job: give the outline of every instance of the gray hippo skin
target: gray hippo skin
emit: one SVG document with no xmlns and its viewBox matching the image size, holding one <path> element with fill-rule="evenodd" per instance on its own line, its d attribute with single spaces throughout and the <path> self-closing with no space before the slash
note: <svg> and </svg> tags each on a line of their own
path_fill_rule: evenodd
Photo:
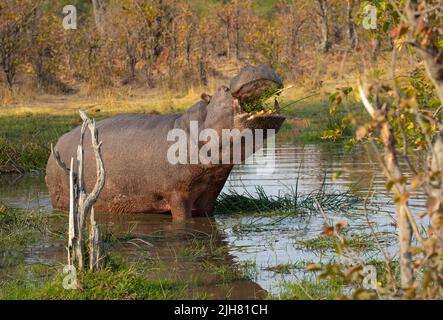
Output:
<svg viewBox="0 0 443 320">
<path fill-rule="evenodd" d="M 243 128 L 279 129 L 285 118 L 279 115 L 255 116 L 242 112 L 241 103 L 243 95 L 252 96 L 251 90 L 259 91 L 270 86 L 281 88 L 283 83 L 269 66 L 247 67 L 241 70 L 240 75 L 234 78 L 231 83 L 232 90 L 223 86 L 211 97 L 206 96 L 183 114 L 160 115 L 138 114 L 123 114 L 97 122 L 99 138 L 102 143 L 102 155 L 106 172 L 105 185 L 94 207 L 97 212 L 130 213 L 172 213 L 173 219 L 182 220 L 195 216 L 212 215 L 215 201 L 222 189 L 234 164 L 170 164 L 167 158 L 168 148 L 176 142 L 167 142 L 168 131 L 175 128 L 189 132 L 190 120 L 198 121 L 199 131 L 209 127 L 220 133 L 222 129 Z M 65 172 L 57 164 L 52 155 L 47 163 L 46 180 L 53 208 L 69 209 L 69 179 Z M 64 163 L 69 164 L 71 157 L 75 158 L 80 136 L 80 126 L 60 137 L 55 149 L 59 152 Z M 88 130 L 84 139 L 85 167 L 85 184 L 90 191 L 96 181 L 96 166 Z M 243 159 L 250 155 L 242 154 Z"/>
</svg>

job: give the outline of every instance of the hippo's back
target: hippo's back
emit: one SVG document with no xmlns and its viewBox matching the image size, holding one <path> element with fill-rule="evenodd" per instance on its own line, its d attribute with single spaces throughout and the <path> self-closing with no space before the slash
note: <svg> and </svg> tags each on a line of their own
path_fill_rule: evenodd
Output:
<svg viewBox="0 0 443 320">
<path fill-rule="evenodd" d="M 114 201 L 121 205 L 130 206 L 118 211 L 145 211 L 149 209 L 153 211 L 163 211 L 155 208 L 145 208 L 141 203 L 152 201 L 143 197 L 148 194 L 153 196 L 156 190 L 168 188 L 167 182 L 175 175 L 166 159 L 168 145 L 167 140 L 167 134 L 174 126 L 175 122 L 181 115 L 123 114 L 97 122 L 98 137 L 102 144 L 101 150 L 106 174 L 105 186 L 95 207 L 109 212 L 110 203 Z M 69 202 L 68 176 L 57 164 L 52 155 L 48 162 L 46 172 L 46 180 L 53 207 L 63 209 L 68 208 Z M 71 157 L 76 158 L 78 144 L 79 144 L 81 127 L 77 127 L 61 137 L 55 146 L 55 150 L 59 152 L 63 162 L 69 166 Z M 85 179 L 88 190 L 92 189 L 96 179 L 96 167 L 95 160 L 92 150 L 90 133 L 87 128 L 84 139 Z M 143 198 L 135 204 L 132 200 L 138 197 Z M 125 198 L 131 200 L 125 205 Z"/>
</svg>

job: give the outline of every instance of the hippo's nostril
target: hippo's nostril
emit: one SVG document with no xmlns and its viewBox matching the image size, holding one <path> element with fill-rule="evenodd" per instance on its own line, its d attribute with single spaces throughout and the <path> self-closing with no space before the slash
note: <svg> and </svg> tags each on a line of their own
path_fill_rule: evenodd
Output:
<svg viewBox="0 0 443 320">
<path fill-rule="evenodd" d="M 224 92 L 228 92 L 231 90 L 226 86 L 222 86 L 217 90 Z"/>
</svg>

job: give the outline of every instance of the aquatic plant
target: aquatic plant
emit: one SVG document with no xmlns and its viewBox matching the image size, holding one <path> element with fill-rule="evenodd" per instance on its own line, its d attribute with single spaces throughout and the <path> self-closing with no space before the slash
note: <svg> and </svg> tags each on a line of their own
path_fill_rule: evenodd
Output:
<svg viewBox="0 0 443 320">
<path fill-rule="evenodd" d="M 337 249 L 340 245 L 335 238 L 334 238 L 321 235 L 317 237 L 310 239 L 298 240 L 297 243 L 301 245 L 307 249 L 313 251 L 318 251 L 322 252 L 324 251 Z M 372 251 L 376 249 L 372 236 L 373 235 L 367 234 L 357 234 L 353 233 L 348 235 L 344 237 L 345 245 L 349 248 L 356 251 Z"/>
<path fill-rule="evenodd" d="M 230 189 L 219 196 L 216 202 L 216 208 L 215 212 L 218 214 L 243 213 L 274 214 L 286 214 L 297 215 L 318 212 L 317 201 L 324 209 L 331 210 L 346 210 L 350 208 L 360 201 L 360 198 L 349 191 L 327 191 L 324 183 L 319 189 L 306 194 L 299 193 L 297 186 L 288 188 L 286 192 L 281 192 L 277 195 L 268 195 L 261 186 L 256 186 L 254 194 L 246 189 L 241 193 L 238 190 Z"/>
<path fill-rule="evenodd" d="M 313 276 L 306 275 L 306 276 L 297 281 L 291 282 L 283 283 L 282 288 L 283 289 L 281 293 L 277 295 L 269 295 L 268 299 L 294 300 L 315 300 L 336 299 L 344 295 L 345 292 L 343 283 L 339 281 L 318 279 Z"/>
<path fill-rule="evenodd" d="M 33 211 L 27 210 L 29 211 L 14 208 L 10 208 L 0 202 L 0 254 L 5 251 L 18 250 L 29 244 L 33 243 L 37 236 L 37 234 L 44 234 L 46 231 L 46 226 L 48 217 L 44 215 L 38 210 Z"/>
</svg>

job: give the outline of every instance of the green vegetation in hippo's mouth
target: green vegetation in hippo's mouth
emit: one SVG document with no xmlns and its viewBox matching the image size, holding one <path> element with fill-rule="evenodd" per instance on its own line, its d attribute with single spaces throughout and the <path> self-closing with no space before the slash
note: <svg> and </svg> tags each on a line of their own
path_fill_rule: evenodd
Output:
<svg viewBox="0 0 443 320">
<path fill-rule="evenodd" d="M 271 111 L 275 112 L 274 100 L 271 101 L 271 98 L 276 98 L 281 91 L 279 88 L 269 88 L 262 93 L 259 98 L 255 98 L 251 99 L 246 98 L 241 101 L 241 106 L 244 112 L 251 113 L 249 112 Z"/>
</svg>

